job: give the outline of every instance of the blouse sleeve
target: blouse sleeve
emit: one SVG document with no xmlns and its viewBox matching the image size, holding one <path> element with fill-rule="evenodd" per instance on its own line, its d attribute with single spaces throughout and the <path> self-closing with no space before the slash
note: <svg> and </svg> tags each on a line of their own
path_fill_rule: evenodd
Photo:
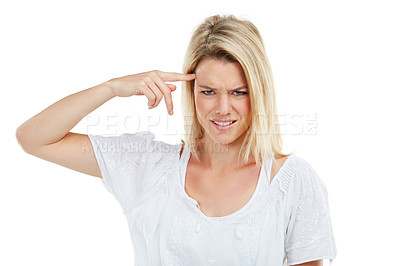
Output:
<svg viewBox="0 0 400 266">
<path fill-rule="evenodd" d="M 328 196 L 326 186 L 312 167 L 308 162 L 302 160 L 299 164 L 298 171 L 292 180 L 291 191 L 292 196 L 290 199 L 288 219 L 289 220 L 286 232 L 285 247 L 288 265 L 294 265 L 316 260 L 327 259 L 331 262 L 336 256 L 336 248 L 329 211 Z"/>
<path fill-rule="evenodd" d="M 160 157 L 158 153 L 153 152 L 154 136 L 151 132 L 139 132 L 134 134 L 123 134 L 119 136 L 88 135 L 92 145 L 96 159 L 102 175 L 102 182 L 106 188 L 117 200 L 120 204 L 126 215 L 144 195 L 149 182 L 154 181 L 154 175 L 151 174 Z"/>
</svg>

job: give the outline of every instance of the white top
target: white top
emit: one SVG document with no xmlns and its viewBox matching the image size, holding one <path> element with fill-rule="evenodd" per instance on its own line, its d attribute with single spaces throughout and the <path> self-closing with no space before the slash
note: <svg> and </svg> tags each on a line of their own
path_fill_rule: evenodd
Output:
<svg viewBox="0 0 400 266">
<path fill-rule="evenodd" d="M 230 215 L 219 217 L 209 217 L 203 214 L 197 206 L 197 201 L 188 196 L 184 189 L 186 168 L 190 157 L 190 150 L 185 146 L 180 159 L 181 144 L 171 145 L 154 139 L 154 134 L 147 132 L 139 132 L 134 134 L 125 134 L 114 136 L 89 135 L 102 176 L 102 181 L 107 190 L 114 195 L 120 204 L 127 219 L 134 249 L 135 265 L 141 266 L 148 265 L 227 265 L 231 266 L 260 265 L 277 266 L 298 264 L 319 259 L 329 259 L 331 263 L 336 256 L 336 249 L 329 212 L 327 191 L 325 185 L 308 162 L 294 155 L 290 154 L 270 184 L 272 158 L 264 159 L 255 192 L 245 206 Z"/>
</svg>

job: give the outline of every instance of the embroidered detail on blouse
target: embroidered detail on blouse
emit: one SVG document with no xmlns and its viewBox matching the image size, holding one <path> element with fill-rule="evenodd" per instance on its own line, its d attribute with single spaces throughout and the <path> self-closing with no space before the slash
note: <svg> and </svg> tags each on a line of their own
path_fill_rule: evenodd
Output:
<svg viewBox="0 0 400 266">
<path fill-rule="evenodd" d="M 170 183 L 175 177 L 179 170 L 179 166 L 176 162 L 177 158 L 176 152 L 180 149 L 180 144 L 176 145 L 172 145 L 157 141 L 152 141 L 147 143 L 147 149 L 148 155 L 151 154 L 151 160 L 149 161 L 145 158 L 149 156 L 143 156 L 139 159 L 141 164 L 150 164 L 151 168 L 146 171 L 144 176 L 142 186 L 140 190 L 145 193 L 138 199 L 136 204 L 131 208 L 133 209 L 141 203 L 146 200 L 150 193 L 153 189 L 157 190 L 161 189 L 165 189 L 168 196 L 171 193 L 170 188 L 171 188 Z M 154 134 L 149 137 L 154 139 Z"/>
<path fill-rule="evenodd" d="M 324 183 L 319 179 L 317 174 L 313 168 L 305 161 L 300 159 L 298 164 L 299 172 L 295 182 L 298 182 L 296 195 L 298 195 L 294 203 L 296 207 L 292 209 L 291 217 L 288 224 L 287 230 L 287 235 L 285 239 L 285 248 L 287 252 L 289 264 L 297 264 L 304 261 L 309 258 L 305 254 L 306 251 L 313 252 L 313 256 L 323 258 L 326 253 L 319 254 L 317 250 L 322 250 L 331 254 L 336 254 L 336 249 L 334 241 L 329 212 L 329 208 L 327 198 L 327 192 Z M 330 257 L 324 257 L 331 259 Z"/>
<path fill-rule="evenodd" d="M 189 231 L 189 227 L 177 218 L 174 218 L 173 227 L 172 225 L 171 231 L 168 238 L 168 242 L 171 243 L 167 248 L 165 255 L 165 265 L 168 266 L 191 265 L 188 263 L 187 250 Z"/>
</svg>

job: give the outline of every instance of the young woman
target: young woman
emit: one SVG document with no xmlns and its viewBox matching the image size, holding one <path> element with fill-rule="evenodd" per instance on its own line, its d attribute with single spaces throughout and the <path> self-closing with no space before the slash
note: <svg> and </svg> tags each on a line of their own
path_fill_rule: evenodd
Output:
<svg viewBox="0 0 400 266">
<path fill-rule="evenodd" d="M 208 17 L 197 29 L 192 36 L 184 61 L 183 74 L 159 71 L 151 71 L 113 79 L 60 100 L 27 121 L 17 129 L 17 139 L 24 150 L 30 154 L 89 175 L 100 177 L 105 186 L 118 200 L 127 218 L 135 251 L 135 265 L 266 265 L 270 266 L 293 265 L 322 265 L 322 260 L 336 258 L 336 248 L 330 219 L 326 187 L 309 163 L 293 154 L 283 154 L 272 75 L 259 31 L 251 22 L 230 16 L 217 16 Z M 172 93 L 177 87 L 166 82 L 184 81 L 183 101 L 187 125 L 184 143 L 172 145 L 156 140 L 151 132 L 140 132 L 111 137 L 96 135 L 86 135 L 69 132 L 82 118 L 112 98 L 146 95 L 150 109 L 158 106 L 164 97 L 169 115 L 173 113 Z"/>
</svg>

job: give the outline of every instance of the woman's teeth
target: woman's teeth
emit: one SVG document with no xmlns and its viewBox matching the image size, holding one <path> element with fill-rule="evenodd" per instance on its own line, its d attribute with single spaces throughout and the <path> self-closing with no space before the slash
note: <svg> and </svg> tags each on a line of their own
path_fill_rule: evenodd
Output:
<svg viewBox="0 0 400 266">
<path fill-rule="evenodd" d="M 221 122 L 211 121 L 214 123 L 220 126 L 227 126 L 237 121 L 235 120 L 236 121 L 225 122 Z"/>
</svg>

